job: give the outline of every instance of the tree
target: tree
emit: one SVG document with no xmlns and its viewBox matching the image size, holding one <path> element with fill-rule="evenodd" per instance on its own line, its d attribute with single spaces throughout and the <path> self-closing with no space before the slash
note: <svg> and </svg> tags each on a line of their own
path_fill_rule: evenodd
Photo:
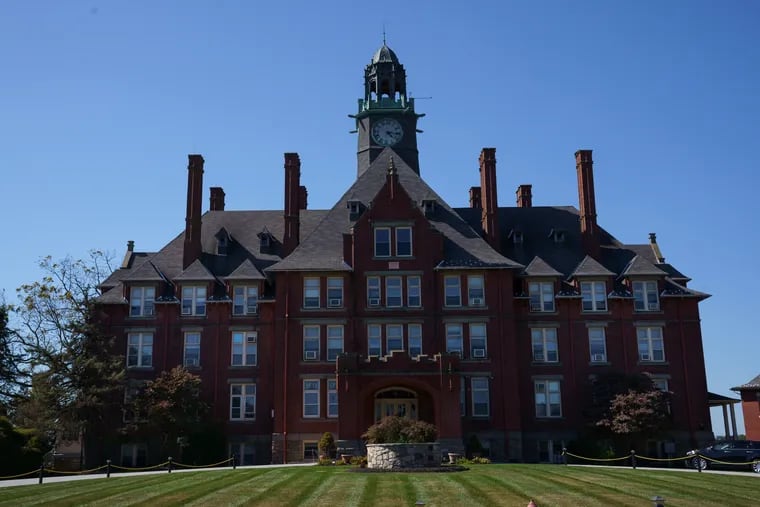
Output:
<svg viewBox="0 0 760 507">
<path fill-rule="evenodd" d="M 19 413 L 36 426 L 38 431 L 52 432 L 55 436 L 77 437 L 89 431 L 106 429 L 109 418 L 118 407 L 124 386 L 124 367 L 122 359 L 111 354 L 113 338 L 105 335 L 99 325 L 95 302 L 99 284 L 111 271 L 110 257 L 101 251 L 92 251 L 87 260 L 75 260 L 69 257 L 57 262 L 48 257 L 41 260 L 42 280 L 21 286 L 17 291 L 21 303 L 15 308 L 20 327 L 15 333 L 17 346 L 24 351 L 23 370 L 30 378 L 34 378 L 25 394 L 26 400 L 19 404 Z M 46 406 L 47 410 L 42 410 L 34 404 Z"/>
<path fill-rule="evenodd" d="M 196 433 L 203 426 L 208 407 L 200 398 L 201 378 L 178 366 L 168 372 L 164 371 L 154 380 L 146 382 L 145 386 L 134 398 L 134 413 L 138 414 L 129 430 L 133 432 L 145 431 L 159 433 L 162 438 L 163 451 L 181 458 L 182 448 L 191 445 L 190 436 Z"/>
<path fill-rule="evenodd" d="M 11 329 L 9 323 L 10 307 L 0 298 L 0 415 L 8 413 L 13 403 L 23 396 L 23 390 L 31 387 L 29 379 L 24 369 L 27 360 L 19 346 L 15 332 Z"/>
</svg>

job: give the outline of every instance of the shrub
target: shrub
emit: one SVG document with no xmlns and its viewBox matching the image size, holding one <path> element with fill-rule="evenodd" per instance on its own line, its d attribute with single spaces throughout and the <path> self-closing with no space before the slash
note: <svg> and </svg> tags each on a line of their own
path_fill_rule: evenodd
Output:
<svg viewBox="0 0 760 507">
<path fill-rule="evenodd" d="M 327 456 L 329 457 L 333 455 L 336 449 L 335 441 L 333 435 L 329 432 L 325 432 L 320 439 L 318 443 L 318 448 L 321 456 Z"/>
<path fill-rule="evenodd" d="M 360 466 L 358 467 L 362 468 L 366 467 L 368 462 L 366 456 L 353 456 L 350 461 L 351 465 Z"/>
<path fill-rule="evenodd" d="M 368 444 L 397 443 L 422 443 L 435 441 L 437 437 L 437 428 L 433 425 L 422 421 L 418 421 L 403 417 L 394 416 L 390 416 L 382 419 L 377 423 L 371 426 L 362 437 Z"/>
</svg>

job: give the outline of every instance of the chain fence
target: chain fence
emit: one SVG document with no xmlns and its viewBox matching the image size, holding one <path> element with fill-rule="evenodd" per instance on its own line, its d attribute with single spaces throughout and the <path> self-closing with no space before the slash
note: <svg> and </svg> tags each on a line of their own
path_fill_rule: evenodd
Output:
<svg viewBox="0 0 760 507">
<path fill-rule="evenodd" d="M 694 468 L 701 472 L 711 463 L 723 466 L 736 467 L 760 467 L 760 459 L 737 462 L 736 461 L 730 462 L 720 460 L 697 453 L 677 457 L 663 458 L 652 457 L 636 454 L 635 450 L 631 450 L 629 455 L 620 457 L 604 458 L 588 457 L 575 454 L 563 449 L 562 453 L 563 461 L 565 465 L 569 464 L 569 458 L 592 463 L 601 462 L 618 462 L 629 461 L 631 467 L 635 469 L 637 466 L 637 460 L 662 463 L 673 462 L 680 462 L 684 463 L 686 467 Z M 701 460 L 705 460 L 703 464 Z"/>
</svg>

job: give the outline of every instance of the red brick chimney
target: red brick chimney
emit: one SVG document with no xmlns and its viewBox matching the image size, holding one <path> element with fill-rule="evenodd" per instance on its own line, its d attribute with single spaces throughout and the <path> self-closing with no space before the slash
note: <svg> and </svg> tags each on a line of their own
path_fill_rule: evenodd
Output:
<svg viewBox="0 0 760 507">
<path fill-rule="evenodd" d="M 210 211 L 224 211 L 225 207 L 225 193 L 222 187 L 210 187 Z"/>
<path fill-rule="evenodd" d="M 580 224 L 581 236 L 584 249 L 587 254 L 596 258 L 599 254 L 599 241 L 597 227 L 593 171 L 592 150 L 578 150 L 575 154 L 579 197 L 580 219 Z"/>
<path fill-rule="evenodd" d="M 201 233 L 201 217 L 204 158 L 198 154 L 188 156 L 188 175 L 187 198 L 186 225 L 184 238 L 183 257 L 183 270 L 196 260 L 200 258 L 202 252 Z"/>
<path fill-rule="evenodd" d="M 298 246 L 299 242 L 300 219 L 299 212 L 301 208 L 300 163 L 300 159 L 297 153 L 285 153 L 284 157 L 285 159 L 284 167 L 285 171 L 285 195 L 284 214 L 285 226 L 283 242 L 284 251 L 284 255 L 288 255 Z"/>
<path fill-rule="evenodd" d="M 469 191 L 469 198 L 470 208 L 481 208 L 481 187 L 472 186 Z"/>
<path fill-rule="evenodd" d="M 500 239 L 498 219 L 498 206 L 496 176 L 496 167 L 495 148 L 483 148 L 480 155 L 479 160 L 480 167 L 482 215 L 481 221 L 486 241 L 494 248 L 498 250 L 500 246 Z"/>
<path fill-rule="evenodd" d="M 299 188 L 299 209 L 305 210 L 307 209 L 308 199 L 308 192 L 306 187 L 301 185 Z"/>
<path fill-rule="evenodd" d="M 528 208 L 532 207 L 532 185 L 528 184 L 524 184 L 519 186 L 516 192 L 516 199 L 517 207 L 524 208 L 522 207 Z"/>
</svg>

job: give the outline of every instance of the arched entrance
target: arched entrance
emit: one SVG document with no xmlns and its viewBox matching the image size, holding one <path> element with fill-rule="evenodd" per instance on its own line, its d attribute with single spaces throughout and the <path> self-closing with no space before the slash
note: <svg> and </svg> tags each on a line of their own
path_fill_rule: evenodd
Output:
<svg viewBox="0 0 760 507">
<path fill-rule="evenodd" d="M 374 421 L 376 422 L 384 417 L 391 416 L 396 416 L 405 417 L 416 420 L 419 418 L 419 401 L 417 393 L 409 389 L 401 387 L 391 387 L 380 390 L 375 393 L 374 410 Z"/>
</svg>

